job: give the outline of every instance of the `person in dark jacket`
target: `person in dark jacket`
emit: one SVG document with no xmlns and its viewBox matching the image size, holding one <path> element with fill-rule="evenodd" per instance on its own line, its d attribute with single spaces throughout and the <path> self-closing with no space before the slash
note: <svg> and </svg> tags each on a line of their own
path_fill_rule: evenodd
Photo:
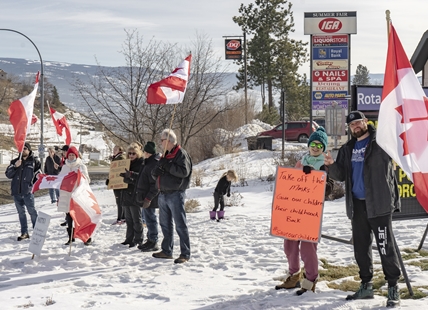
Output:
<svg viewBox="0 0 428 310">
<path fill-rule="evenodd" d="M 180 246 L 181 254 L 173 263 L 183 263 L 188 261 L 190 257 L 190 241 L 185 210 L 184 206 L 185 192 L 189 185 L 192 172 L 192 162 L 190 157 L 184 149 L 177 143 L 177 139 L 175 133 L 169 129 L 164 129 L 161 134 L 161 139 L 162 147 L 165 153 L 152 171 L 152 176 L 156 181 L 156 185 L 159 191 L 158 199 L 159 211 L 159 221 L 164 237 L 161 244 L 162 252 L 152 253 L 154 258 L 172 259 L 174 243 L 173 232 L 173 222 L 175 222 L 176 231 L 180 239 Z"/>
<path fill-rule="evenodd" d="M 209 212 L 211 220 L 216 220 L 216 212 L 220 204 L 220 211 L 217 212 L 217 219 L 220 220 L 224 218 L 224 195 L 227 195 L 227 197 L 230 197 L 230 191 L 231 181 L 236 182 L 238 178 L 236 172 L 233 170 L 229 170 L 223 174 L 218 182 L 216 187 L 214 191 L 214 206 L 213 210 Z"/>
<path fill-rule="evenodd" d="M 143 226 L 141 208 L 136 202 L 135 191 L 135 186 L 139 176 L 139 172 L 143 163 L 142 150 L 134 144 L 131 144 L 127 150 L 127 158 L 131 159 L 130 166 L 130 170 L 120 174 L 128 185 L 127 189 L 123 189 L 122 198 L 122 203 L 125 215 L 126 225 L 126 236 L 125 241 L 120 244 L 124 245 L 129 245 L 130 248 L 141 244 L 143 240 Z"/>
<path fill-rule="evenodd" d="M 144 147 L 143 156 L 144 154 L 144 164 L 140 172 L 136 189 L 136 197 L 137 201 L 143 209 L 142 210 L 147 228 L 147 241 L 138 247 L 141 251 L 145 252 L 158 251 L 159 249 L 157 244 L 158 238 L 158 221 L 156 215 L 156 208 L 158 208 L 158 191 L 154 180 L 151 175 L 151 171 L 153 170 L 160 158 L 160 154 L 156 154 L 156 146 L 154 142 L 148 141 Z"/>
<path fill-rule="evenodd" d="M 19 156 L 11 161 L 5 172 L 7 178 L 12 179 L 11 184 L 11 194 L 13 197 L 18 214 L 21 228 L 21 235 L 16 239 L 19 241 L 29 238 L 27 218 L 25 211 L 25 206 L 31 218 L 32 226 L 34 228 L 38 216 L 34 203 L 34 196 L 32 193 L 32 188 L 35 181 L 36 181 L 37 175 L 41 170 L 41 164 L 37 157 L 32 152 L 30 144 L 27 141 L 24 145 L 22 152 Z"/>
<path fill-rule="evenodd" d="M 126 222 L 125 217 L 125 216 L 122 204 L 122 197 L 123 189 L 113 189 L 114 194 L 117 207 L 117 218 L 115 222 L 111 225 L 122 224 Z M 113 149 L 113 154 L 110 159 L 113 161 L 125 160 L 126 158 L 123 147 L 121 146 L 116 145 Z M 109 179 L 106 180 L 106 185 L 110 184 L 109 183 Z"/>
<path fill-rule="evenodd" d="M 354 253 L 359 269 L 359 274 L 362 282 L 359 289 L 355 294 L 347 296 L 347 300 L 373 298 L 373 287 L 372 282 L 373 272 L 372 249 L 372 239 L 374 234 L 378 249 L 384 274 L 388 284 L 388 295 L 387 306 L 394 306 L 400 303 L 397 282 L 400 276 L 399 263 L 392 228 L 392 212 L 400 210 L 400 203 L 398 186 L 394 170 L 394 165 L 390 157 L 376 142 L 376 132 L 373 126 L 367 124 L 367 119 L 361 111 L 351 111 L 347 117 L 347 123 L 353 138 L 339 149 L 336 162 L 329 152 L 325 157 L 325 164 L 328 168 L 328 175 L 337 181 L 345 181 L 347 215 L 351 219 Z"/>
<path fill-rule="evenodd" d="M 53 147 L 49 147 L 48 150 L 49 155 L 46 159 L 44 167 L 44 173 L 48 175 L 58 175 L 61 170 L 61 158 L 57 155 L 55 153 L 55 148 Z M 58 200 L 60 191 L 57 189 L 50 188 L 49 190 L 49 194 L 51 199 L 51 203 L 56 203 Z"/>
</svg>

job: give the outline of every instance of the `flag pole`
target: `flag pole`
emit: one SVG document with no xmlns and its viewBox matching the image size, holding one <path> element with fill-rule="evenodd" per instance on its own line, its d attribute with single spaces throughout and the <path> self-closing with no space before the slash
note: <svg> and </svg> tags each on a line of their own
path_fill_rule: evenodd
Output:
<svg viewBox="0 0 428 310">
<path fill-rule="evenodd" d="M 390 15 L 390 10 L 386 10 L 385 12 L 386 16 L 387 26 L 387 40 L 389 40 L 390 28 L 390 24 L 391 20 Z"/>
<path fill-rule="evenodd" d="M 69 251 L 69 256 L 71 256 L 72 243 L 74 232 L 73 222 L 72 220 L 71 234 L 69 242 L 70 242 Z"/>
</svg>

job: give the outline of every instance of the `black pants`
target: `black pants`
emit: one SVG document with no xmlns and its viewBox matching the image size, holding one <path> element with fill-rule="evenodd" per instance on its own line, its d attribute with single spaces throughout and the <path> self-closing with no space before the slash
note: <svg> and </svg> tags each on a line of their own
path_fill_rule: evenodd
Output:
<svg viewBox="0 0 428 310">
<path fill-rule="evenodd" d="M 124 204 L 123 208 L 125 212 L 126 226 L 126 237 L 125 241 L 129 243 L 134 243 L 138 244 L 142 243 L 143 239 L 143 233 L 142 212 L 142 208 L 134 206 L 125 206 Z"/>
<path fill-rule="evenodd" d="M 353 199 L 354 209 L 354 213 L 352 221 L 352 232 L 355 258 L 359 267 L 359 271 L 360 277 L 363 283 L 371 281 L 373 276 L 372 243 L 374 234 L 379 253 L 384 274 L 389 286 L 395 286 L 400 276 L 400 270 L 398 258 L 396 251 L 392 228 L 392 215 L 387 215 L 368 219 L 366 209 L 366 204 L 365 200 Z"/>
<path fill-rule="evenodd" d="M 125 219 L 125 216 L 122 204 L 122 196 L 123 190 L 119 189 L 115 189 L 113 190 L 117 206 L 117 220 L 120 220 Z"/>
<path fill-rule="evenodd" d="M 66 215 L 65 219 L 67 223 L 67 231 L 69 238 L 70 241 L 72 238 L 73 224 L 73 220 L 70 214 L 71 213 L 66 213 Z M 74 236 L 74 231 L 73 234 Z"/>
<path fill-rule="evenodd" d="M 225 206 L 224 203 L 224 196 L 221 194 L 215 191 L 214 194 L 214 207 L 212 211 L 217 211 L 218 206 L 220 203 L 220 211 L 223 211 Z"/>
</svg>

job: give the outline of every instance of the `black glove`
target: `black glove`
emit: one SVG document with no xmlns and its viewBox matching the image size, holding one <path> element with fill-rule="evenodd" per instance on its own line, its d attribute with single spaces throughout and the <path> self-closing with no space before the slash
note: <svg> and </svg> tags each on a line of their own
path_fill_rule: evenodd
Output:
<svg viewBox="0 0 428 310">
<path fill-rule="evenodd" d="M 107 187 L 109 184 L 109 179 L 106 179 L 105 184 Z"/>
<path fill-rule="evenodd" d="M 166 172 L 165 171 L 162 166 L 157 166 L 155 169 L 154 174 L 157 176 L 162 175 Z"/>
<path fill-rule="evenodd" d="M 144 198 L 143 208 L 145 209 L 149 208 L 151 201 L 146 198 L 145 200 Z"/>
<path fill-rule="evenodd" d="M 125 168 L 125 172 L 123 173 L 118 174 L 122 177 L 127 178 L 128 178 L 128 179 L 132 177 L 132 171 L 130 171 Z"/>
<path fill-rule="evenodd" d="M 309 174 L 312 172 L 310 171 L 314 169 L 314 168 L 310 166 L 303 166 L 303 171 L 305 174 Z"/>
</svg>

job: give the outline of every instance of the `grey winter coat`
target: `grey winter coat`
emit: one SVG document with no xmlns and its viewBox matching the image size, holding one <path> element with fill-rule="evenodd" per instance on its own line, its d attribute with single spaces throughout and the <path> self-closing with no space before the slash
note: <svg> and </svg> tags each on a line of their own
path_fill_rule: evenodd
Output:
<svg viewBox="0 0 428 310">
<path fill-rule="evenodd" d="M 391 158 L 376 142 L 376 132 L 373 126 L 369 125 L 368 127 L 370 135 L 370 139 L 364 157 L 364 169 L 363 167 L 365 189 L 367 214 L 368 218 L 373 218 L 390 214 L 393 212 L 399 212 L 401 207 L 398 186 L 394 170 L 394 165 Z M 328 175 L 332 178 L 338 181 L 345 181 L 346 195 L 346 206 L 348 218 L 352 219 L 353 215 L 352 175 L 352 171 L 351 158 L 353 149 L 357 138 L 353 138 L 340 148 L 335 162 L 328 166 Z"/>
</svg>

